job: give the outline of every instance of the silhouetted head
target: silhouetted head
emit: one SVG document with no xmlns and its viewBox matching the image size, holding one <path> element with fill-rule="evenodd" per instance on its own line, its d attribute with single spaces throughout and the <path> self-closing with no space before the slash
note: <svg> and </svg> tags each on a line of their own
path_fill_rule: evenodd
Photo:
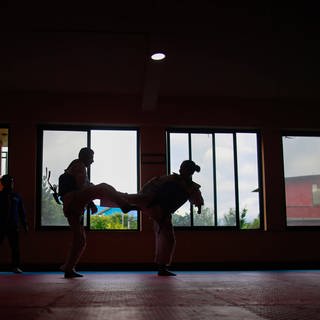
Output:
<svg viewBox="0 0 320 320">
<path fill-rule="evenodd" d="M 79 155 L 78 156 L 79 160 L 83 162 L 86 167 L 90 166 L 94 161 L 93 159 L 94 155 L 94 151 L 86 146 L 79 151 Z"/>
<path fill-rule="evenodd" d="M 8 174 L 6 174 L 1 177 L 0 181 L 4 189 L 8 189 L 13 190 L 13 184 L 14 182 L 13 177 Z"/>
<path fill-rule="evenodd" d="M 181 175 L 186 176 L 192 176 L 194 172 L 200 172 L 200 166 L 196 165 L 196 164 L 194 161 L 190 160 L 186 160 L 181 163 L 179 171 Z"/>
</svg>

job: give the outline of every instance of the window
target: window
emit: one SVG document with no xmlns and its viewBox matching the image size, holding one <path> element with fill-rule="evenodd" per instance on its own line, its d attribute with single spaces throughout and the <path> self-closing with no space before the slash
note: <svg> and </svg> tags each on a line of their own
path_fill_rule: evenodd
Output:
<svg viewBox="0 0 320 320">
<path fill-rule="evenodd" d="M 39 154 L 41 154 L 40 177 L 41 181 L 40 200 L 40 212 L 38 224 L 42 227 L 56 227 L 67 226 L 68 224 L 62 210 L 62 205 L 56 204 L 48 184 L 57 185 L 59 177 L 64 171 L 72 160 L 78 158 L 78 153 L 81 148 L 87 146 L 93 149 L 95 153 L 94 161 L 88 171 L 90 181 L 96 184 L 105 182 L 115 187 L 117 190 L 130 193 L 136 193 L 138 189 L 138 158 L 137 148 L 138 132 L 134 129 L 115 129 L 109 128 L 105 129 L 87 128 L 39 128 L 41 145 Z M 98 207 L 98 213 L 92 215 L 85 214 L 84 225 L 91 230 L 137 230 L 139 226 L 138 211 L 132 211 L 127 214 L 123 214 L 120 208 L 111 208 L 103 206 L 98 199 L 94 201 Z"/>
<path fill-rule="evenodd" d="M 318 185 L 317 184 L 313 184 L 312 187 L 312 194 L 313 206 L 320 206 L 320 189 Z"/>
<path fill-rule="evenodd" d="M 286 133 L 282 138 L 283 150 L 285 186 L 286 204 L 286 217 L 288 226 L 320 226 L 320 192 L 319 188 L 320 184 L 320 136 L 313 136 L 309 134 L 301 135 Z"/>
<path fill-rule="evenodd" d="M 0 170 L 0 176 L 1 176 L 8 173 L 8 128 L 0 128 L 0 153 L 1 157 Z"/>
<path fill-rule="evenodd" d="M 242 229 L 257 229 L 261 227 L 261 213 L 260 209 L 261 197 L 260 174 L 258 150 L 259 145 L 258 141 L 259 137 L 256 132 L 207 131 L 203 132 L 195 131 L 182 131 L 171 130 L 167 131 L 169 173 L 178 172 L 180 164 L 183 160 L 192 159 L 201 167 L 200 173 L 195 173 L 193 177 L 194 181 L 200 184 L 204 202 L 201 214 L 197 214 L 193 207 L 188 202 L 176 211 L 173 217 L 173 224 L 178 227 L 232 227 Z"/>
</svg>

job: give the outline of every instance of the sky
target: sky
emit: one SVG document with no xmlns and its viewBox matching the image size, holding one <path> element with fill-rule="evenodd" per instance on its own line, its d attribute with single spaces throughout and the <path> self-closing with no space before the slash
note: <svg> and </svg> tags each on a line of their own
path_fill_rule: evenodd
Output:
<svg viewBox="0 0 320 320">
<path fill-rule="evenodd" d="M 290 177 L 310 175 L 320 175 L 320 137 L 311 137 L 313 136 L 305 137 L 290 136 L 288 137 L 283 137 L 284 164 L 285 177 Z"/>
</svg>

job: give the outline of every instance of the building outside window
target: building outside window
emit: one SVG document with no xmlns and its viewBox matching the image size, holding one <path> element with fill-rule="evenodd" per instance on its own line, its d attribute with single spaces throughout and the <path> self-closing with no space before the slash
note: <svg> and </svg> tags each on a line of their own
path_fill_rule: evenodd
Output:
<svg viewBox="0 0 320 320">
<path fill-rule="evenodd" d="M 320 226 L 320 193 L 319 189 L 320 183 L 320 136 L 308 134 L 286 133 L 282 135 L 283 151 L 284 169 L 286 204 L 286 216 L 287 226 Z"/>
<path fill-rule="evenodd" d="M 205 203 L 201 214 L 197 214 L 193 207 L 188 203 L 177 210 L 173 217 L 173 222 L 176 227 L 203 228 L 214 227 L 218 228 L 257 229 L 262 228 L 261 196 L 260 167 L 259 136 L 257 132 L 220 131 L 209 130 L 205 131 L 179 130 L 172 129 L 167 131 L 168 161 L 168 173 L 178 172 L 180 163 L 184 160 L 191 159 L 201 167 L 201 172 L 193 174 L 193 180 L 200 184 Z"/>
<path fill-rule="evenodd" d="M 60 128 L 42 127 L 39 130 L 40 143 L 39 150 L 40 159 L 39 174 L 39 199 L 41 199 L 39 206 L 39 214 L 38 225 L 41 227 L 62 227 L 68 225 L 67 221 L 63 214 L 62 205 L 57 204 L 52 196 L 52 192 L 49 187 L 49 183 L 57 186 L 59 177 L 64 171 L 72 160 L 78 158 L 79 150 L 83 147 L 89 147 L 93 149 L 95 153 L 93 163 L 88 171 L 90 181 L 95 184 L 105 182 L 113 186 L 121 192 L 136 193 L 138 189 L 138 154 L 137 150 L 138 142 L 138 132 L 136 129 L 90 128 L 84 128 L 64 127 Z M 93 215 L 85 214 L 84 223 L 89 230 L 139 230 L 139 212 L 133 210 L 127 214 L 123 214 L 120 208 L 106 207 L 99 200 L 95 200 L 95 203 L 98 207 L 98 213 Z"/>
</svg>

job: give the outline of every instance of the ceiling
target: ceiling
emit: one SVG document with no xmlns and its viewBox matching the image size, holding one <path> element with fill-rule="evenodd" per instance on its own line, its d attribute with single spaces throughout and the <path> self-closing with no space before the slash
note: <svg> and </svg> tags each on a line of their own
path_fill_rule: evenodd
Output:
<svg viewBox="0 0 320 320">
<path fill-rule="evenodd" d="M 1 42 L 0 47 L 0 92 L 99 93 L 117 95 L 133 95 L 143 97 L 144 108 L 153 108 L 157 97 L 236 97 L 260 99 L 285 98 L 319 99 L 319 24 L 315 8 L 297 6 L 283 7 L 259 4 L 230 7 L 218 5 L 213 1 L 141 1 L 137 2 L 120 0 L 115 4 L 100 4 L 96 2 L 76 3 L 60 2 L 23 2 L 2 1 L 0 11 Z M 164 62 L 152 62 L 149 58 L 150 53 L 159 49 L 168 54 Z"/>
</svg>

